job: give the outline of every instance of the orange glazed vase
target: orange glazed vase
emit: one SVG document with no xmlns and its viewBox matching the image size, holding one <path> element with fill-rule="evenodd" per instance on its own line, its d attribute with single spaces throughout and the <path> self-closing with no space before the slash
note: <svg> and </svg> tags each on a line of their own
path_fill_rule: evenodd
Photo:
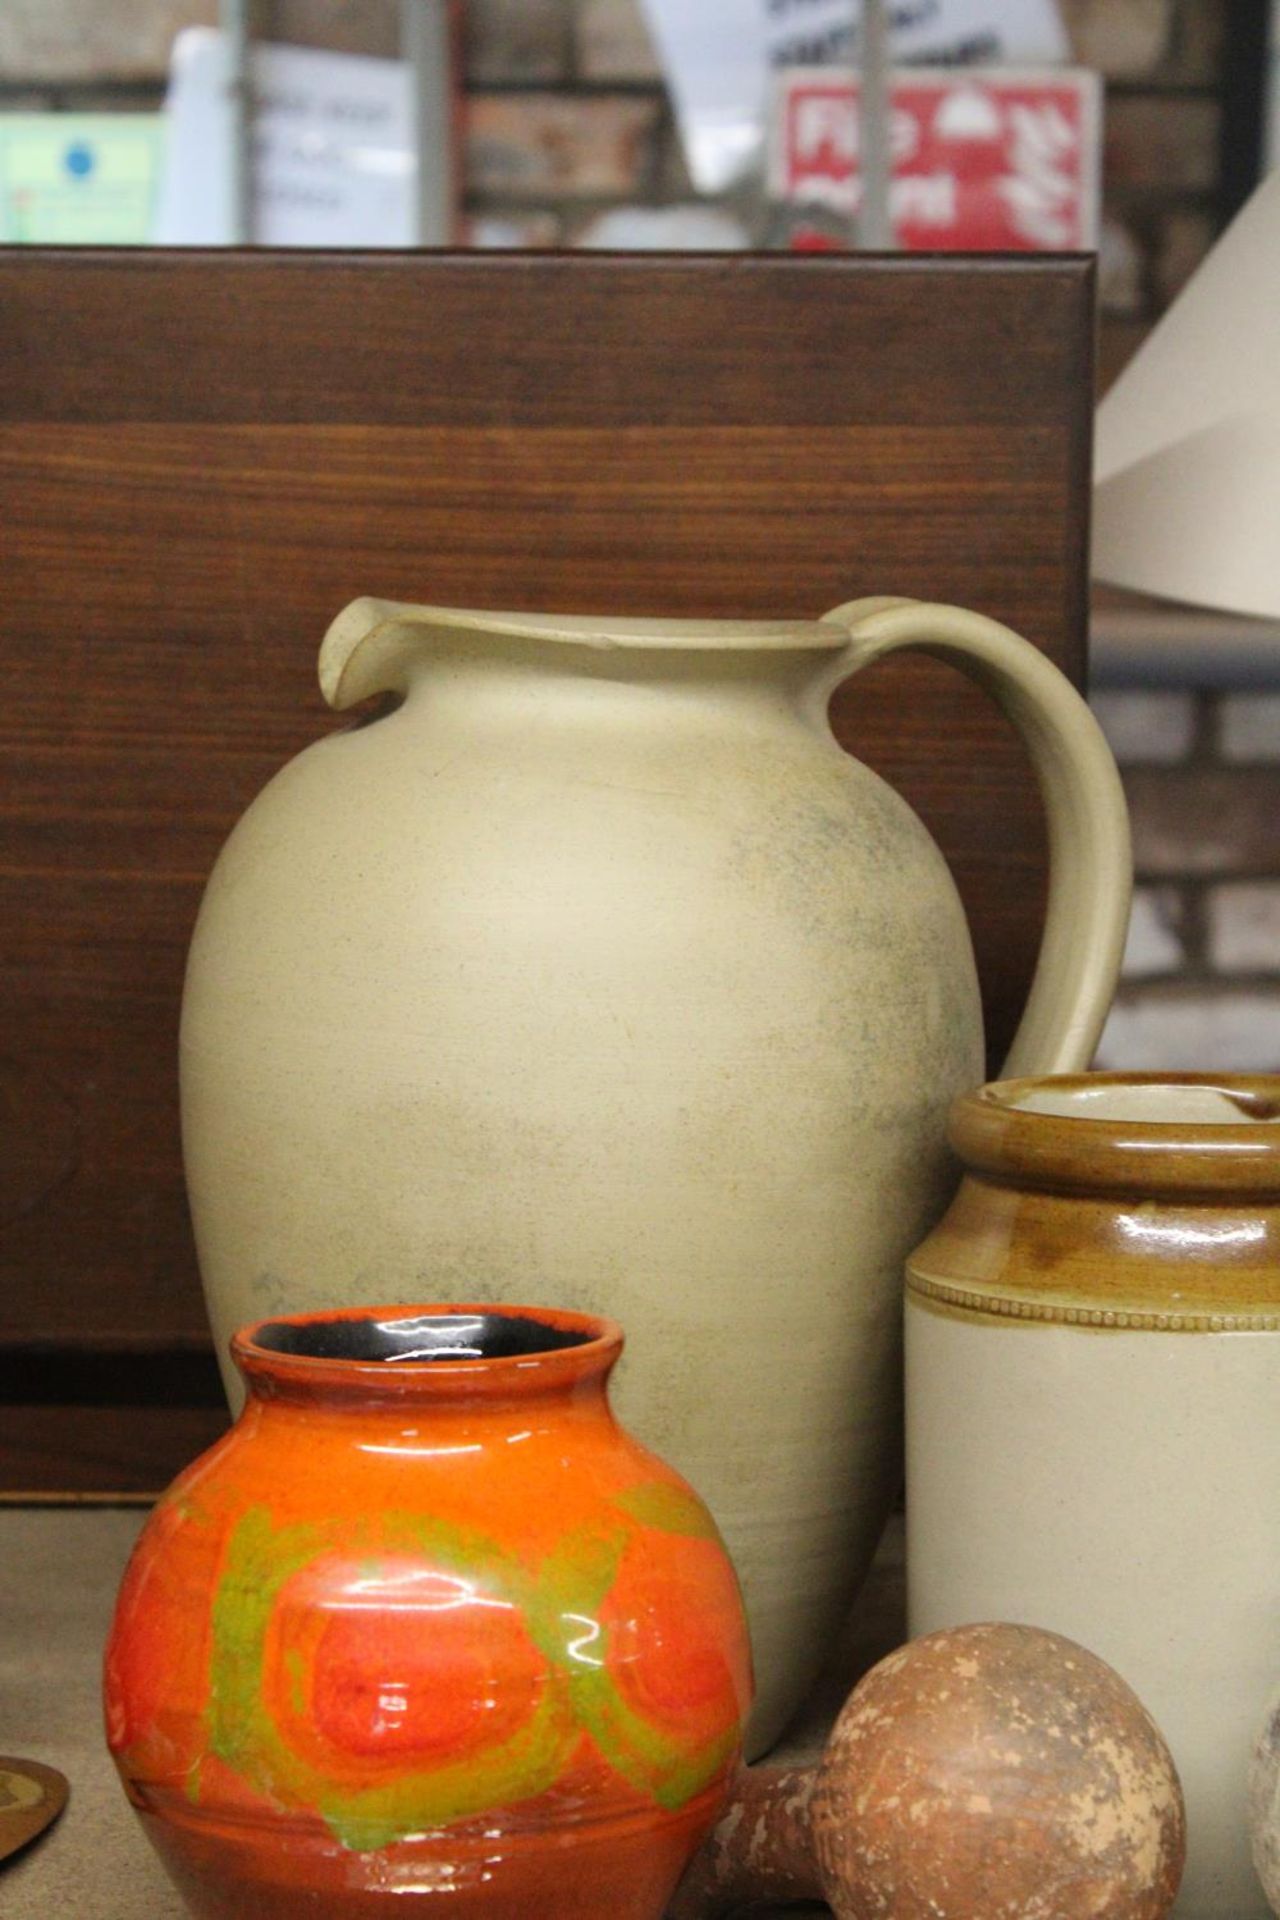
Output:
<svg viewBox="0 0 1280 1920">
<path fill-rule="evenodd" d="M 235 1336 L 232 1349 L 250 1396 L 232 1432 L 179 1477 L 149 1519 L 124 1577 L 105 1659 L 107 1739 L 135 1809 L 194 1914 L 213 1920 L 340 1920 L 405 1913 L 406 1898 L 438 1899 L 452 1920 L 544 1915 L 563 1920 L 658 1920 L 686 1863 L 717 1817 L 736 1760 L 751 1688 L 746 1630 L 736 1579 L 707 1509 L 685 1483 L 615 1424 L 605 1390 L 622 1338 L 611 1321 L 526 1307 L 398 1307 L 314 1314 L 264 1322 Z"/>
</svg>

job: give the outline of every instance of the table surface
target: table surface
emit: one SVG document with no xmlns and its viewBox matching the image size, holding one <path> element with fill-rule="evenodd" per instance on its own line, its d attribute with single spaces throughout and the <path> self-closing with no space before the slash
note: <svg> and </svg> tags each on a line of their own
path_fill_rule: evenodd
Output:
<svg viewBox="0 0 1280 1920">
<path fill-rule="evenodd" d="M 100 1661 L 114 1597 L 127 1557 L 146 1514 L 136 1509 L 0 1508 L 0 1752 L 41 1760 L 65 1773 L 71 1784 L 70 1804 L 61 1819 L 33 1845 L 0 1867 L 0 1911 L 10 1920 L 184 1920 L 185 1910 L 153 1855 L 125 1800 L 105 1747 L 101 1726 Z M 819 1751 L 829 1722 L 856 1675 L 904 1638 L 902 1529 L 893 1524 L 825 1678 L 776 1759 L 792 1760 Z M 789 1914 L 823 1915 L 825 1907 L 787 1908 Z M 757 1917 L 782 1910 L 756 1909 Z"/>
</svg>

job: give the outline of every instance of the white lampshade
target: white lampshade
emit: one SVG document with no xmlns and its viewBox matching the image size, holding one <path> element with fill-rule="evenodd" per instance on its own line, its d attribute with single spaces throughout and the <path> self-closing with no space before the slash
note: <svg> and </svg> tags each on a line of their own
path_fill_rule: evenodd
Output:
<svg viewBox="0 0 1280 1920">
<path fill-rule="evenodd" d="M 1108 394 L 1097 413 L 1093 561 L 1094 577 L 1149 594 L 1266 618 L 1280 618 L 1280 177 L 1278 170 L 1264 181 Z"/>
</svg>

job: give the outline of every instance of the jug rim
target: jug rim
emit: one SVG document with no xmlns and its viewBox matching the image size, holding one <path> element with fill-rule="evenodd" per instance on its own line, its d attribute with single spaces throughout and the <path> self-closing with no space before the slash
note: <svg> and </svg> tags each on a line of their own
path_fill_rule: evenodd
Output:
<svg viewBox="0 0 1280 1920">
<path fill-rule="evenodd" d="M 837 626 L 810 619 L 749 619 L 547 613 L 474 609 L 424 604 L 407 609 L 433 627 L 604 648 L 623 647 L 681 650 L 725 649 L 798 650 L 835 651 L 847 644 L 848 634 Z"/>
<path fill-rule="evenodd" d="M 507 638 L 538 640 L 606 649 L 632 647 L 656 650 L 732 650 L 837 651 L 848 644 L 848 632 L 837 623 L 810 618 L 701 618 L 484 609 L 425 603 L 392 602 L 366 596 L 352 603 L 331 625 L 334 646 L 355 623 L 366 626 L 379 621 L 463 633 L 490 634 Z"/>
<path fill-rule="evenodd" d="M 576 650 L 579 667 L 592 655 L 598 667 L 612 655 L 646 655 L 666 660 L 766 656 L 826 658 L 849 648 L 848 625 L 834 619 L 743 620 L 488 611 L 361 597 L 349 603 L 331 622 L 321 644 L 317 672 L 327 704 L 341 711 L 375 694 L 410 690 L 415 665 L 430 659 L 431 649 L 422 645 L 424 636 L 455 637 L 450 657 L 456 659 L 468 637 L 482 653 L 484 640 L 539 643 Z"/>
</svg>

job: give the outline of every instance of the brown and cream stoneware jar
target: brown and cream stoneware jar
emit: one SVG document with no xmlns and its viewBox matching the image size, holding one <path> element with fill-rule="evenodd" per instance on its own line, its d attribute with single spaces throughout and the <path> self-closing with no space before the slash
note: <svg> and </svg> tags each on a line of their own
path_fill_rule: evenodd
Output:
<svg viewBox="0 0 1280 1920">
<path fill-rule="evenodd" d="M 949 1134 L 966 1174 L 950 1212 L 909 1261 L 907 1318 L 908 1508 L 911 1632 L 918 1634 L 984 1618 L 1017 1621 L 1064 1633 L 1099 1654 L 1138 1692 L 1167 1736 L 1184 1785 L 1188 1823 L 1188 1868 L 1175 1912 L 1183 1920 L 1263 1920 L 1269 1911 L 1249 1857 L 1245 1789 L 1252 1741 L 1280 1669 L 1280 1078 L 1093 1075 L 1004 1081 L 961 1098 L 952 1109 Z"/>
</svg>

